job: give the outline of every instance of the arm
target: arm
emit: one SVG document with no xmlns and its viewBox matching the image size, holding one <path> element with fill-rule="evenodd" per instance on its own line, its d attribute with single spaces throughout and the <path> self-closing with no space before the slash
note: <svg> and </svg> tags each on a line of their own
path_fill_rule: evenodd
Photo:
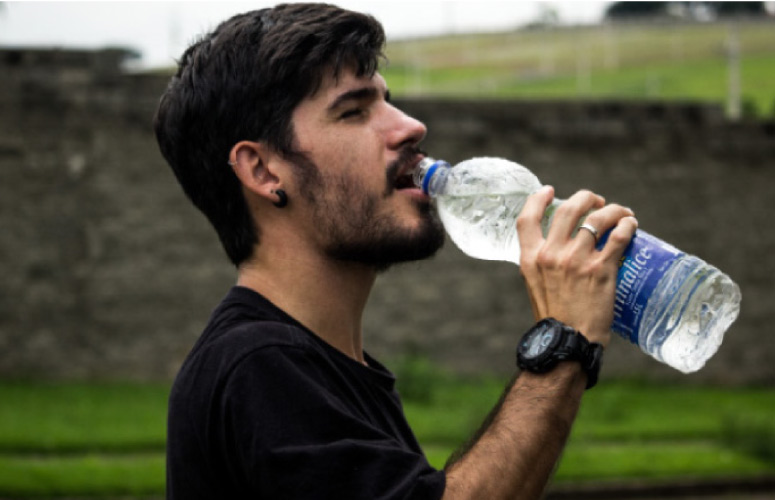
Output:
<svg viewBox="0 0 775 500">
<path fill-rule="evenodd" d="M 544 188 L 529 198 L 518 220 L 521 250 L 521 270 L 526 282 L 535 318 L 554 317 L 580 331 L 591 341 L 607 345 L 610 335 L 618 261 L 634 233 L 637 224 L 630 210 L 616 205 L 604 206 L 604 199 L 589 192 L 579 192 L 559 207 L 546 240 L 541 233 L 540 220 L 553 195 L 552 188 Z M 578 362 L 564 362 L 547 374 L 522 373 L 508 389 L 477 441 L 456 461 L 447 466 L 447 484 L 443 499 L 483 498 L 494 499 L 508 498 L 531 499 L 540 497 L 570 433 L 586 384 L 586 377 Z M 605 247 L 600 251 L 595 250 L 593 237 L 586 232 L 573 236 L 579 218 L 594 209 L 586 220 L 602 232 L 615 226 Z"/>
</svg>

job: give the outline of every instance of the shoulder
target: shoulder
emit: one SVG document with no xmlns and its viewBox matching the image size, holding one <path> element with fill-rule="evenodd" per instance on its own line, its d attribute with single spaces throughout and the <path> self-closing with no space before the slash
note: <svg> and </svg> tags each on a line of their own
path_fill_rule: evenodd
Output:
<svg viewBox="0 0 775 500">
<path fill-rule="evenodd" d="M 314 382 L 318 375 L 312 368 L 321 365 L 322 358 L 309 333 L 299 327 L 280 322 L 268 321 L 254 321 L 233 326 L 198 344 L 185 360 L 175 379 L 170 396 L 170 412 L 179 415 L 186 415 L 190 418 L 213 411 L 220 413 L 227 408 L 237 406 L 246 411 L 258 401 L 276 400 Z"/>
<path fill-rule="evenodd" d="M 264 357 L 275 357 L 283 353 L 314 352 L 318 350 L 311 333 L 298 326 L 282 322 L 257 320 L 239 323 L 213 332 L 203 338 L 185 361 L 182 371 L 190 367 L 199 365 L 219 368 L 217 372 L 222 375 L 226 375 L 249 360 Z"/>
<path fill-rule="evenodd" d="M 313 333 L 259 294 L 247 288 L 233 287 L 221 303 L 214 311 L 207 326 L 184 363 L 183 369 L 191 365 L 203 364 L 219 366 L 219 373 L 224 374 L 226 366 L 231 367 L 239 363 L 247 357 L 259 354 L 263 351 L 280 348 L 297 349 L 315 349 L 316 345 Z"/>
</svg>

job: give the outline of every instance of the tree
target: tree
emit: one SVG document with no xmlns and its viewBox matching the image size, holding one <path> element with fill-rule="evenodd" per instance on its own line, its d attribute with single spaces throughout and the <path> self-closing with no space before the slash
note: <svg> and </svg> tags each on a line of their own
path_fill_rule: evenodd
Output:
<svg viewBox="0 0 775 500">
<path fill-rule="evenodd" d="M 669 2 L 629 1 L 613 2 L 606 10 L 605 15 L 606 19 L 616 20 L 662 16 L 666 15 Z"/>
<path fill-rule="evenodd" d="M 710 2 L 709 5 L 714 8 L 718 17 L 728 17 L 749 16 L 753 17 L 760 16 L 767 16 L 767 11 L 764 2 Z"/>
</svg>

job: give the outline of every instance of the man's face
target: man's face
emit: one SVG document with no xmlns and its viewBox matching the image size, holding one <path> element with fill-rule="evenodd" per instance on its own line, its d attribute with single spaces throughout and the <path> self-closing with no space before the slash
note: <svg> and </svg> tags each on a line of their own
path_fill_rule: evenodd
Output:
<svg viewBox="0 0 775 500">
<path fill-rule="evenodd" d="M 384 79 L 380 75 L 358 78 L 345 70 L 338 79 L 327 78 L 316 95 L 301 102 L 294 111 L 292 118 L 296 150 L 304 155 L 294 161 L 305 164 L 299 176 L 300 192 L 311 207 L 310 229 L 323 253 L 338 260 L 360 262 L 382 270 L 394 263 L 425 258 L 434 254 L 443 245 L 444 233 L 441 224 L 431 206 L 429 198 L 413 185 L 409 176 L 422 156 L 416 148 L 425 135 L 425 126 L 392 106 Z"/>
</svg>

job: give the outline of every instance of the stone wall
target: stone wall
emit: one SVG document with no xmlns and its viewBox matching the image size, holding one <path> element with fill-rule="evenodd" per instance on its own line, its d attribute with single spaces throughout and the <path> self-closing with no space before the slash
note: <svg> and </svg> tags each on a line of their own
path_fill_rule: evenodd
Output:
<svg viewBox="0 0 775 500">
<path fill-rule="evenodd" d="M 206 220 L 188 203 L 158 152 L 149 123 L 167 76 L 122 73 L 121 62 L 131 54 L 117 50 L 91 52 L 10 50 L 0 50 L 0 247 L 4 278 L 0 287 L 0 377 L 30 377 L 166 379 L 173 375 L 214 307 L 236 277 Z M 774 320 L 775 233 L 768 218 L 773 214 L 775 126 L 772 122 L 727 123 L 719 107 L 695 103 L 555 102 L 403 100 L 397 104 L 429 125 L 425 149 L 452 162 L 479 155 L 505 156 L 527 165 L 562 198 L 585 186 L 634 209 L 643 228 L 717 265 L 739 283 L 743 292 L 742 312 L 719 352 L 702 372 L 686 377 L 665 368 L 622 341 L 615 340 L 605 358 L 604 375 L 729 383 L 768 383 L 775 380 L 775 343 L 768 330 Z M 400 266 L 380 277 L 369 304 L 365 328 L 367 349 L 387 359 L 407 352 L 420 353 L 456 371 L 511 371 L 515 341 L 531 322 L 529 305 L 516 266 L 468 259 L 450 243 L 434 260 Z"/>
</svg>

